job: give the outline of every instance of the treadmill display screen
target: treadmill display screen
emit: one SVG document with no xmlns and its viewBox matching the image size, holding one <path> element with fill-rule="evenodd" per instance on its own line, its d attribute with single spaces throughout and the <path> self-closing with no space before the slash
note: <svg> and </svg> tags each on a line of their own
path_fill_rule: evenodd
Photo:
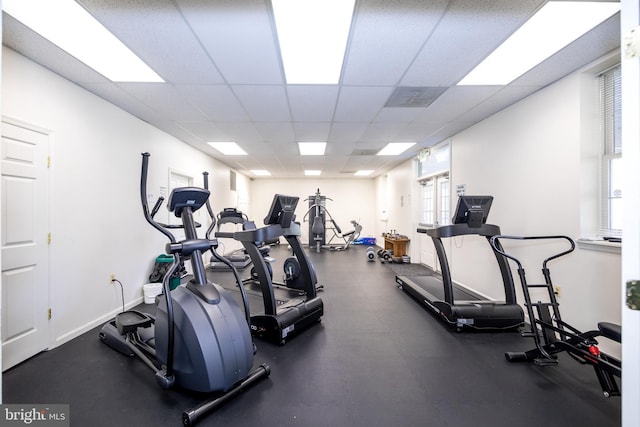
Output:
<svg viewBox="0 0 640 427">
<path fill-rule="evenodd" d="M 481 225 L 486 223 L 490 208 L 493 200 L 493 196 L 459 196 L 455 212 L 452 221 L 455 224 L 461 224 L 465 223 L 472 228 L 479 228 Z"/>
<path fill-rule="evenodd" d="M 278 224 L 284 228 L 288 228 L 294 217 L 294 214 L 299 198 L 294 196 L 288 196 L 280 194 L 275 194 L 269 212 L 264 220 L 264 225 L 269 225 Z"/>
</svg>

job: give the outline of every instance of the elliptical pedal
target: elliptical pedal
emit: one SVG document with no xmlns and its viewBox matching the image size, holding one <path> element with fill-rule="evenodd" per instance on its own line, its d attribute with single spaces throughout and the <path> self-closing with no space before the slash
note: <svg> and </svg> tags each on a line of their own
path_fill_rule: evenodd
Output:
<svg viewBox="0 0 640 427">
<path fill-rule="evenodd" d="M 122 336 L 137 331 L 138 328 L 146 328 L 153 324 L 153 319 L 149 316 L 141 312 L 132 310 L 117 314 L 115 318 L 115 324 L 118 331 Z"/>
</svg>

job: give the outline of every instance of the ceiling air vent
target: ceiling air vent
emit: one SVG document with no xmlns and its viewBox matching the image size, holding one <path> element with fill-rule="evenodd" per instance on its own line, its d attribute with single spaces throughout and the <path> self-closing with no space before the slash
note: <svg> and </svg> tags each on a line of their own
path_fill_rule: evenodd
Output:
<svg viewBox="0 0 640 427">
<path fill-rule="evenodd" d="M 392 94 L 385 105 L 388 108 L 424 108 L 430 105 L 441 95 L 446 91 L 447 87 L 397 87 Z"/>
<path fill-rule="evenodd" d="M 372 156 L 376 155 L 378 151 L 381 151 L 378 149 L 361 149 L 359 150 L 355 150 L 350 154 L 353 156 Z"/>
</svg>

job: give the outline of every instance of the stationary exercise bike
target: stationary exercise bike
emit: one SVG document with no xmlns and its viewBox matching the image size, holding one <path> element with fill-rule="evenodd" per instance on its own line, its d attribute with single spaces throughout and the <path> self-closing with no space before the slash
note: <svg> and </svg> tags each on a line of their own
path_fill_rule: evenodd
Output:
<svg viewBox="0 0 640 427">
<path fill-rule="evenodd" d="M 264 364 L 251 371 L 255 349 L 251 338 L 248 302 L 236 270 L 231 266 L 241 289 L 245 310 L 244 314 L 233 298 L 221 287 L 207 280 L 202 255 L 218 244 L 215 240 L 198 238 L 193 213 L 205 204 L 209 196 L 209 191 L 201 188 L 191 187 L 175 188 L 168 199 L 168 210 L 181 219 L 186 239 L 178 242 L 169 229 L 178 227 L 165 225 L 155 221 L 148 209 L 146 188 L 149 153 L 143 153 L 140 192 L 145 219 L 171 241 L 166 246 L 166 252 L 174 257 L 174 263 L 163 279 L 163 293 L 159 298 L 155 317 L 137 310 L 124 311 L 102 327 L 99 336 L 102 341 L 121 353 L 132 356 L 136 355 L 155 372 L 156 380 L 162 388 L 168 389 L 175 386 L 198 392 L 215 393 L 213 397 L 183 413 L 183 425 L 192 425 L 201 417 L 254 383 L 270 374 L 269 366 Z M 183 258 L 190 259 L 194 277 L 186 286 L 179 286 L 171 291 L 169 280 Z M 156 212 L 163 200 L 158 200 L 152 212 Z"/>
<path fill-rule="evenodd" d="M 569 237 L 560 235 L 552 236 L 536 236 L 522 237 L 497 235 L 490 238 L 490 244 L 496 252 L 514 261 L 517 265 L 530 324 L 530 329 L 521 335 L 534 338 L 535 348 L 524 352 L 507 352 L 504 357 L 511 362 L 528 361 L 543 366 L 558 364 L 557 353 L 565 352 L 581 364 L 592 365 L 605 397 L 620 396 L 620 391 L 616 379 L 621 377 L 621 361 L 599 349 L 596 337 L 604 337 L 621 343 L 621 329 L 619 325 L 607 322 L 598 322 L 598 329 L 582 332 L 562 320 L 549 269 L 548 262 L 570 253 L 575 249 L 575 242 Z M 563 241 L 569 244 L 566 249 L 545 259 L 542 264 L 543 284 L 528 284 L 523 266 L 519 260 L 505 251 L 499 243 L 501 239 L 528 241 L 532 240 Z M 547 291 L 544 299 L 533 302 L 530 291 L 537 288 Z"/>
</svg>

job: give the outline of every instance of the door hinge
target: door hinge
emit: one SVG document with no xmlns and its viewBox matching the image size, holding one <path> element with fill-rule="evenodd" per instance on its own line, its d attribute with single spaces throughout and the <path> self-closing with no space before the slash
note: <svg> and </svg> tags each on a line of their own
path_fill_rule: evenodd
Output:
<svg viewBox="0 0 640 427">
<path fill-rule="evenodd" d="M 48 310 L 48 320 L 51 320 L 52 318 L 52 311 L 50 307 Z"/>
<path fill-rule="evenodd" d="M 51 156 L 48 156 L 47 161 L 47 167 L 50 168 L 51 164 Z"/>
<path fill-rule="evenodd" d="M 50 244 L 51 244 L 52 236 L 50 232 L 49 232 L 47 236 L 47 243 Z"/>
</svg>

